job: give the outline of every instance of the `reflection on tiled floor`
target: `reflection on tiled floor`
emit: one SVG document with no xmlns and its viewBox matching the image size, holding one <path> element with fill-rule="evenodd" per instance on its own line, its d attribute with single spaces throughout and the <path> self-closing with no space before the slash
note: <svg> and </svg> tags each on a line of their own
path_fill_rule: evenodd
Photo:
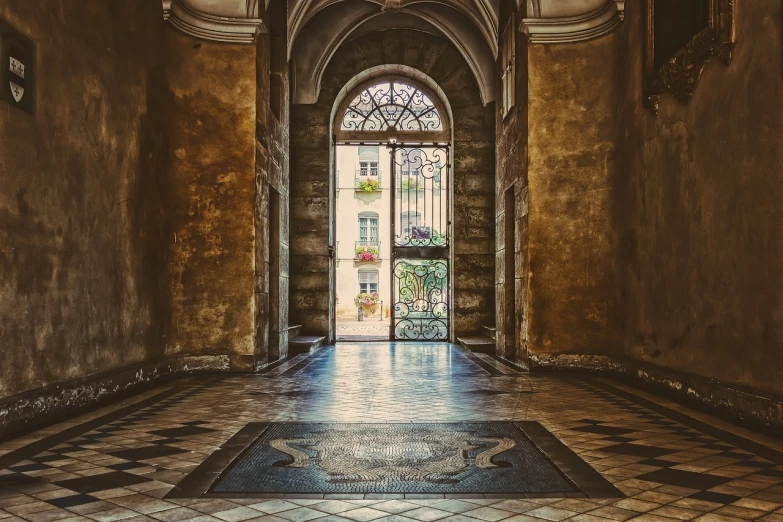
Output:
<svg viewBox="0 0 783 522">
<path fill-rule="evenodd" d="M 589 377 L 525 374 L 493 357 L 469 354 L 447 344 L 343 344 L 287 360 L 261 375 L 225 377 L 191 377 L 143 394 L 138 397 L 0 445 L 0 509 L 0 519 L 39 521 L 62 520 L 222 520 L 226 522 L 260 519 L 272 522 L 332 521 L 337 520 L 398 522 L 415 521 L 482 522 L 544 520 L 783 520 L 783 444 L 611 381 Z M 172 498 L 173 487 L 249 423 L 269 421 L 354 422 L 414 421 L 425 422 L 536 420 L 618 488 L 627 498 L 492 498 L 488 495 L 394 498 L 339 494 L 272 498 Z"/>
</svg>

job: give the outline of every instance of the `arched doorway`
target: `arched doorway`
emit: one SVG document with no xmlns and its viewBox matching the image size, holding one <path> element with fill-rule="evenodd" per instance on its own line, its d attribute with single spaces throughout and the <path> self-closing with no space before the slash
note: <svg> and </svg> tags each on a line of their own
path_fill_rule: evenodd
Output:
<svg viewBox="0 0 783 522">
<path fill-rule="evenodd" d="M 373 78 L 344 91 L 333 113 L 333 213 L 332 275 L 336 289 L 333 320 L 338 339 L 350 337 L 341 335 L 336 317 L 354 305 L 358 320 L 367 314 L 385 326 L 385 337 L 394 340 L 430 341 L 452 338 L 451 311 L 451 148 L 451 119 L 447 104 L 432 87 L 413 78 L 394 76 Z M 352 242 L 351 231 L 355 213 L 357 239 Z M 355 297 L 350 291 L 353 279 L 357 281 Z"/>
</svg>

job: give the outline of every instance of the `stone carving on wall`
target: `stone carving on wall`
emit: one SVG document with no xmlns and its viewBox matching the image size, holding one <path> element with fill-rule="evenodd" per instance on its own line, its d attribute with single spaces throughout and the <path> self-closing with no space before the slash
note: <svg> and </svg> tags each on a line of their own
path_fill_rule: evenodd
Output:
<svg viewBox="0 0 783 522">
<path fill-rule="evenodd" d="M 646 0 L 646 29 L 644 66 L 645 76 L 643 99 L 645 105 L 657 114 L 662 93 L 669 91 L 680 100 L 687 100 L 692 96 L 699 81 L 705 65 L 712 56 L 720 58 L 727 66 L 730 62 L 735 39 L 734 0 L 693 0 L 687 3 L 680 0 Z"/>
</svg>

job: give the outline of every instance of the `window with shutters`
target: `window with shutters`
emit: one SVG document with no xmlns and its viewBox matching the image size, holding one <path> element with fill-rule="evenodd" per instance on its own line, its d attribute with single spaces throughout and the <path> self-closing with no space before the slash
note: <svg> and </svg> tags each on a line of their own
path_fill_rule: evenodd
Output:
<svg viewBox="0 0 783 522">
<path fill-rule="evenodd" d="M 376 269 L 371 271 L 358 271 L 359 285 L 359 293 L 378 293 L 379 273 Z"/>
</svg>

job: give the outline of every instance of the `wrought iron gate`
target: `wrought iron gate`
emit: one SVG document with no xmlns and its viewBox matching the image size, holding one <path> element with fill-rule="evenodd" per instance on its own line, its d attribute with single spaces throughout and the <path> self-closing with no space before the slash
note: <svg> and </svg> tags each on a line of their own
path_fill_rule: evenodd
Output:
<svg viewBox="0 0 783 522">
<path fill-rule="evenodd" d="M 391 337 L 396 340 L 447 340 L 449 336 L 450 304 L 449 289 L 449 168 L 449 146 L 420 146 L 391 145 L 392 196 L 391 200 L 392 222 L 393 301 L 391 322 Z"/>
</svg>

